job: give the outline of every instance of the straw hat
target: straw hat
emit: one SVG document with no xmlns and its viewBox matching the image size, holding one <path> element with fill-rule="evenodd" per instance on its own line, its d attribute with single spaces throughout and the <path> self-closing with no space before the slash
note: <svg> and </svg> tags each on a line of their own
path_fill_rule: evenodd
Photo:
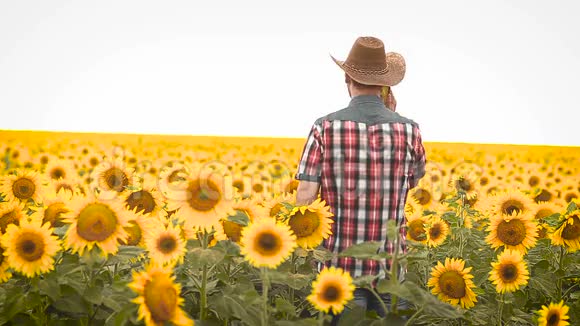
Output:
<svg viewBox="0 0 580 326">
<path fill-rule="evenodd" d="M 331 54 L 331 57 L 338 66 L 353 79 L 359 83 L 366 85 L 389 86 L 393 86 L 399 83 L 403 79 L 406 69 L 405 60 L 400 54 L 393 52 L 385 53 L 384 44 L 380 39 L 373 37 L 359 37 L 353 45 L 346 61 L 342 61 L 335 59 Z"/>
</svg>

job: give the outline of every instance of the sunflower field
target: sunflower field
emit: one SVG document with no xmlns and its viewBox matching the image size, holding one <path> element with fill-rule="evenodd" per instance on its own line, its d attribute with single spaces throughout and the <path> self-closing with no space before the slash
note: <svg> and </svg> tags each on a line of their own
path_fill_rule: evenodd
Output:
<svg viewBox="0 0 580 326">
<path fill-rule="evenodd" d="M 427 174 L 407 195 L 406 226 L 387 224 L 387 235 L 399 244 L 392 255 L 379 251 L 380 242 L 357 243 L 340 253 L 330 253 L 320 245 L 331 234 L 335 216 L 321 198 L 303 207 L 295 202 L 297 183 L 293 178 L 305 139 L 295 139 L 88 134 L 0 131 L 0 325 L 309 325 L 328 325 L 334 314 L 342 313 L 339 325 L 580 325 L 580 147 L 566 147 L 425 143 L 428 157 Z M 353 278 L 339 268 L 317 268 L 337 256 L 380 261 L 384 275 Z M 375 295 L 391 294 L 392 305 L 382 305 L 383 317 L 352 303 L 354 288 L 365 288 Z M 406 269 L 403 278 L 396 271 Z"/>
</svg>

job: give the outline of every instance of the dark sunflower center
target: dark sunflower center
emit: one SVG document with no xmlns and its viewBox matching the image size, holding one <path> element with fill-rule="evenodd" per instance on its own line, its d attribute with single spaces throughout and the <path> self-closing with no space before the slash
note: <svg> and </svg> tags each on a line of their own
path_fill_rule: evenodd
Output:
<svg viewBox="0 0 580 326">
<path fill-rule="evenodd" d="M 459 190 L 467 192 L 471 190 L 472 190 L 472 186 L 470 182 L 467 180 L 463 178 L 460 179 L 456 181 L 456 188 Z"/>
<path fill-rule="evenodd" d="M 50 175 L 51 179 L 57 180 L 61 178 L 65 178 L 65 171 L 64 169 L 60 167 L 56 167 L 50 171 Z"/>
<path fill-rule="evenodd" d="M 5 233 L 7 226 L 11 224 L 19 225 L 19 222 L 17 213 L 14 209 L 1 216 L 0 219 L 0 230 L 2 234 Z"/>
<path fill-rule="evenodd" d="M 183 168 L 178 170 L 176 170 L 169 174 L 168 178 L 167 176 L 167 180 L 170 184 L 171 183 L 183 180 L 183 178 L 179 174 L 184 172 Z"/>
<path fill-rule="evenodd" d="M 558 312 L 550 312 L 550 313 L 546 319 L 547 321 L 547 325 L 549 326 L 553 326 L 558 325 L 559 321 L 560 321 L 560 317 Z"/>
<path fill-rule="evenodd" d="M 307 210 L 304 213 L 304 214 L 298 211 L 292 216 L 288 222 L 293 232 L 300 238 L 309 236 L 313 234 L 319 227 L 320 223 L 320 219 L 318 215 L 314 212 Z"/>
<path fill-rule="evenodd" d="M 4 251 L 2 247 L 0 247 L 0 266 L 1 266 L 4 260 L 4 254 L 3 256 Z"/>
<path fill-rule="evenodd" d="M 61 219 L 61 215 L 70 211 L 65 207 L 65 203 L 57 202 L 48 206 L 45 210 L 43 220 L 43 224 L 47 222 L 53 227 L 59 227 L 64 225 Z"/>
<path fill-rule="evenodd" d="M 112 167 L 104 172 L 103 178 L 108 188 L 117 192 L 122 192 L 129 183 L 128 177 L 120 168 Z"/>
<path fill-rule="evenodd" d="M 485 177 L 482 177 L 480 180 L 480 185 L 483 186 L 487 186 L 485 185 L 489 184 L 489 178 Z"/>
<path fill-rule="evenodd" d="M 256 244 L 255 242 L 256 249 L 260 254 L 268 256 L 275 255 L 279 250 L 282 244 L 280 239 L 274 234 L 265 232 L 260 234 L 256 237 Z"/>
<path fill-rule="evenodd" d="M 98 203 L 93 203 L 88 205 L 79 212 L 77 223 L 77 232 L 79 236 L 88 241 L 102 241 L 106 239 L 114 233 L 118 223 L 116 215 L 112 209 L 106 205 Z"/>
<path fill-rule="evenodd" d="M 164 254 L 168 254 L 173 253 L 177 246 L 177 242 L 176 240 L 173 236 L 169 235 L 165 235 L 165 236 L 160 237 L 157 242 L 157 249 L 163 253 Z"/>
<path fill-rule="evenodd" d="M 523 212 L 524 208 L 524 204 L 522 202 L 515 200 L 508 200 L 502 204 L 501 207 L 501 212 L 506 215 L 512 215 L 510 214 L 515 213 L 517 214 Z"/>
<path fill-rule="evenodd" d="M 239 242 L 241 238 L 241 231 L 243 228 L 243 226 L 237 223 L 230 221 L 224 221 L 223 223 L 223 227 L 225 235 L 232 241 L 238 243 L 240 243 Z"/>
<path fill-rule="evenodd" d="M 466 293 L 466 284 L 464 278 L 460 274 L 455 271 L 445 271 L 439 278 L 439 286 L 442 292 L 449 297 L 456 299 L 459 299 L 464 297 Z"/>
<path fill-rule="evenodd" d="M 515 246 L 520 244 L 525 239 L 526 235 L 526 228 L 524 224 L 521 220 L 517 219 L 513 219 L 509 221 L 501 221 L 497 228 L 497 236 L 499 240 L 508 245 Z"/>
<path fill-rule="evenodd" d="M 431 181 L 436 182 L 438 182 L 440 179 L 439 175 L 432 175 L 431 177 Z"/>
<path fill-rule="evenodd" d="M 189 195 L 189 205 L 195 210 L 204 212 L 209 211 L 217 205 L 221 198 L 221 194 L 218 187 L 213 182 L 209 181 L 205 182 L 202 188 L 199 180 L 194 180 L 189 183 L 187 190 Z"/>
<path fill-rule="evenodd" d="M 541 209 L 536 212 L 535 217 L 537 219 L 542 219 L 551 215 L 555 213 L 551 209 L 547 209 Z"/>
<path fill-rule="evenodd" d="M 564 198 L 567 203 L 571 202 L 573 199 L 577 199 L 579 197 L 574 193 L 567 193 Z"/>
<path fill-rule="evenodd" d="M 126 204 L 129 210 L 134 210 L 138 213 L 148 214 L 154 210 L 156 206 L 155 200 L 154 199 L 150 192 L 142 190 L 131 193 L 126 200 Z"/>
<path fill-rule="evenodd" d="M 35 261 L 42 257 L 44 250 L 45 245 L 43 240 L 41 236 L 37 234 L 33 233 L 23 233 L 19 238 L 17 244 L 17 251 L 19 256 L 25 260 L 31 262 Z"/>
<path fill-rule="evenodd" d="M 262 192 L 264 189 L 263 185 L 259 183 L 257 183 L 252 185 L 252 190 L 256 193 L 262 193 Z"/>
<path fill-rule="evenodd" d="M 418 201 L 420 205 L 426 205 L 430 203 L 432 197 L 429 191 L 419 188 L 413 193 L 413 197 Z"/>
<path fill-rule="evenodd" d="M 244 190 L 244 184 L 242 180 L 234 180 L 233 184 L 233 188 L 234 187 L 238 189 L 238 191 L 243 192 Z"/>
<path fill-rule="evenodd" d="M 124 230 L 128 232 L 128 237 L 126 241 L 124 242 L 126 245 L 133 246 L 137 246 L 141 240 L 142 236 L 142 232 L 140 227 L 139 226 L 136 222 L 132 221 L 128 226 L 124 227 Z"/>
<path fill-rule="evenodd" d="M 324 288 L 325 289 L 321 292 L 323 297 L 326 302 L 334 302 L 338 300 L 340 296 L 340 290 L 336 285 L 332 284 L 331 284 Z"/>
<path fill-rule="evenodd" d="M 55 188 L 56 188 L 56 192 L 58 192 L 63 189 L 70 191 L 70 192 L 74 192 L 72 186 L 66 183 L 61 183 L 57 184 Z"/>
<path fill-rule="evenodd" d="M 419 218 L 412 221 L 408 224 L 408 234 L 412 240 L 417 241 L 424 241 L 426 238 L 426 232 L 424 226 L 424 222 L 423 220 Z"/>
<path fill-rule="evenodd" d="M 573 222 L 573 224 L 567 224 L 564 228 L 562 232 L 562 238 L 566 240 L 572 240 L 580 238 L 580 217 L 576 216 L 572 216 Z"/>
<path fill-rule="evenodd" d="M 145 303 L 151 314 L 153 320 L 158 323 L 166 322 L 172 319 L 177 308 L 178 295 L 170 280 L 165 277 L 154 277 L 145 285 L 144 295 Z"/>
<path fill-rule="evenodd" d="M 91 167 L 95 167 L 99 162 L 99 160 L 97 158 L 93 157 L 92 156 L 89 160 L 89 164 Z"/>
<path fill-rule="evenodd" d="M 438 240 L 442 233 L 441 225 L 438 223 L 434 223 L 429 230 L 429 235 L 432 240 Z"/>
<path fill-rule="evenodd" d="M 506 264 L 508 265 L 503 265 L 500 267 L 500 271 L 501 279 L 505 282 L 512 282 L 516 280 L 518 276 L 518 270 L 516 266 L 511 264 Z"/>
<path fill-rule="evenodd" d="M 40 160 L 41 164 L 45 165 L 46 164 L 50 161 L 49 160 L 48 156 L 42 156 Z"/>
<path fill-rule="evenodd" d="M 552 199 L 552 194 L 547 190 L 546 189 L 542 189 L 541 191 L 534 199 L 536 203 L 542 201 L 550 201 L 551 197 Z"/>
<path fill-rule="evenodd" d="M 534 187 L 538 185 L 540 181 L 539 177 L 535 176 L 531 176 L 528 181 L 529 186 Z"/>
<path fill-rule="evenodd" d="M 284 191 L 288 193 L 292 193 L 293 191 L 297 190 L 299 183 L 299 181 L 297 180 L 292 180 L 291 182 L 287 184 Z"/>
<path fill-rule="evenodd" d="M 281 209 L 283 206 L 283 204 L 281 203 L 276 203 L 270 210 L 270 215 L 271 217 L 275 217 L 279 212 L 280 214 Z"/>
<path fill-rule="evenodd" d="M 32 197 L 36 191 L 36 187 L 33 181 L 27 178 L 19 178 L 13 183 L 12 188 L 13 193 L 15 197 L 21 200 L 26 200 Z"/>
</svg>

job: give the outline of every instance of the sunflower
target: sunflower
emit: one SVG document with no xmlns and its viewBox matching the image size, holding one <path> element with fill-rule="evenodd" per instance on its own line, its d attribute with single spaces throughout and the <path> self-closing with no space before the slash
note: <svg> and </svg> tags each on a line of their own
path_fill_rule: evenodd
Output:
<svg viewBox="0 0 580 326">
<path fill-rule="evenodd" d="M 4 193 L 6 201 L 17 201 L 26 203 L 30 200 L 37 202 L 41 202 L 43 191 L 43 181 L 37 172 L 29 170 L 16 170 L 14 174 L 4 176 L 0 178 L 0 193 Z"/>
<path fill-rule="evenodd" d="M 188 227 L 192 226 L 210 231 L 219 221 L 222 217 L 226 216 L 231 210 L 233 191 L 231 184 L 231 180 L 228 181 L 228 177 L 221 178 L 218 174 L 214 173 L 204 176 L 200 167 L 192 167 L 191 172 L 184 180 L 179 182 L 166 194 L 167 200 L 167 209 L 172 210 L 179 209 L 183 216 L 187 217 L 186 223 Z"/>
<path fill-rule="evenodd" d="M 184 301 L 180 295 L 181 287 L 179 283 L 175 283 L 175 278 L 172 274 L 170 269 L 150 264 L 143 272 L 133 272 L 133 281 L 127 286 L 139 296 L 131 301 L 139 305 L 138 318 L 140 320 L 144 319 L 146 326 L 161 326 L 169 322 L 177 326 L 193 325 L 193 320 L 191 320 L 181 308 Z"/>
<path fill-rule="evenodd" d="M 335 222 L 331 218 L 333 215 L 326 203 L 319 198 L 318 197 L 315 201 L 308 205 L 298 206 L 294 207 L 292 210 L 284 220 L 290 227 L 290 228 L 297 238 L 297 245 L 305 249 L 314 248 L 318 246 L 323 240 L 328 238 L 331 233 L 330 225 Z"/>
<path fill-rule="evenodd" d="M 276 217 L 280 214 L 285 214 L 289 213 L 286 206 L 295 206 L 296 200 L 296 191 L 291 193 L 285 193 L 279 194 L 267 200 L 262 201 L 262 205 L 266 210 L 270 217 Z"/>
<path fill-rule="evenodd" d="M 569 308 L 562 300 L 560 303 L 551 303 L 547 306 L 543 305 L 541 310 L 537 312 L 539 313 L 538 324 L 540 326 L 564 326 L 569 325 L 569 318 L 568 314 Z"/>
<path fill-rule="evenodd" d="M 417 211 L 407 218 L 407 224 L 406 222 L 407 230 L 406 234 L 407 236 L 407 240 L 411 240 L 411 241 L 424 244 L 427 243 L 427 234 L 425 226 L 428 222 L 429 217 L 427 215 L 423 215 L 423 211 Z"/>
<path fill-rule="evenodd" d="M 437 216 L 433 216 L 433 217 L 429 219 L 427 228 L 426 233 L 427 239 L 426 241 L 428 246 L 432 247 L 436 247 L 442 244 L 446 239 L 449 233 L 449 225 L 444 220 Z"/>
<path fill-rule="evenodd" d="M 12 202 L 0 202 L 0 234 L 4 233 L 9 225 L 13 224 L 18 225 L 21 220 L 26 218 L 24 203 Z"/>
<path fill-rule="evenodd" d="M 51 235 L 52 231 L 48 222 L 41 226 L 41 221 L 37 219 L 23 219 L 19 226 L 12 224 L 7 227 L 6 232 L 2 235 L 1 240 L 2 245 L 5 249 L 4 255 L 10 266 L 10 267 L 28 277 L 33 277 L 48 272 L 54 268 L 54 257 L 60 248 L 60 242 L 56 236 Z"/>
<path fill-rule="evenodd" d="M 552 244 L 561 246 L 565 246 L 569 252 L 573 252 L 580 249 L 580 209 L 577 209 L 567 213 L 563 216 L 561 220 L 561 224 L 553 233 L 551 238 Z"/>
<path fill-rule="evenodd" d="M 538 226 L 538 239 L 549 239 L 553 233 L 554 232 L 554 228 L 548 224 L 546 223 L 539 223 Z"/>
<path fill-rule="evenodd" d="M 219 223 L 215 225 L 214 241 L 216 242 L 222 240 L 230 240 L 239 244 L 242 237 L 242 230 L 246 224 L 241 224 L 235 221 L 233 217 L 242 217 L 249 222 L 268 216 L 267 210 L 263 207 L 259 205 L 257 199 L 246 198 L 241 200 L 237 200 L 232 206 L 233 212 L 229 214 L 226 218 L 221 219 Z"/>
<path fill-rule="evenodd" d="M 251 195 L 251 177 L 241 173 L 235 173 L 232 179 L 232 186 L 245 198 L 250 197 Z"/>
<path fill-rule="evenodd" d="M 518 190 L 509 190 L 498 193 L 494 196 L 488 197 L 488 213 L 494 215 L 498 214 L 509 215 L 513 213 L 519 214 L 520 213 L 526 214 L 533 211 L 535 208 L 535 204 L 532 198 Z"/>
<path fill-rule="evenodd" d="M 541 220 L 552 215 L 561 211 L 562 211 L 562 207 L 553 202 L 538 202 L 535 208 L 532 213 L 535 219 L 537 220 Z"/>
<path fill-rule="evenodd" d="M 503 246 L 507 249 L 512 249 L 517 250 L 524 255 L 527 251 L 527 250 L 535 246 L 538 236 L 538 232 L 536 223 L 532 218 L 530 214 L 517 214 L 514 212 L 510 215 L 497 214 L 490 217 L 490 223 L 486 231 L 490 231 L 485 240 L 493 248 L 497 248 Z"/>
<path fill-rule="evenodd" d="M 70 248 L 73 252 L 78 252 L 81 256 L 86 249 L 90 250 L 95 246 L 99 247 L 105 255 L 110 254 L 116 254 L 118 250 L 118 242 L 127 240 L 128 234 L 125 228 L 129 225 L 129 221 L 134 218 L 129 212 L 123 209 L 121 201 L 106 201 L 106 202 L 91 198 L 75 198 L 70 205 L 70 211 L 64 214 L 64 219 L 66 223 L 70 224 L 65 236 L 65 247 Z"/>
<path fill-rule="evenodd" d="M 145 244 L 152 262 L 162 265 L 172 265 L 175 263 L 180 263 L 183 261 L 186 250 L 186 243 L 182 236 L 182 229 L 178 226 L 174 226 L 170 224 L 166 227 L 153 230 L 152 234 L 146 235 Z"/>
<path fill-rule="evenodd" d="M 472 289 L 476 287 L 472 280 L 474 276 L 470 274 L 472 267 L 465 268 L 465 263 L 462 259 L 450 258 L 445 258 L 445 265 L 438 261 L 436 266 L 431 269 L 431 277 L 428 282 L 428 286 L 433 288 L 432 293 L 438 296 L 441 301 L 447 302 L 453 305 L 458 305 L 467 309 L 473 307 L 477 301 L 476 296 Z"/>
<path fill-rule="evenodd" d="M 93 171 L 91 174 L 91 179 L 92 181 L 90 187 L 93 192 L 97 193 L 100 199 L 111 199 L 116 198 L 118 194 L 122 193 L 127 189 L 135 184 L 133 173 L 135 171 L 131 168 L 127 168 L 121 159 L 117 158 L 118 159 L 111 159 L 102 161 Z"/>
<path fill-rule="evenodd" d="M 419 185 L 410 190 L 408 194 L 408 199 L 414 200 L 417 204 L 421 206 L 425 209 L 430 207 L 433 202 L 435 201 L 435 197 L 432 191 L 428 187 L 426 182 L 421 182 L 422 180 L 419 183 Z"/>
<path fill-rule="evenodd" d="M 343 310 L 345 305 L 354 297 L 353 293 L 355 288 L 353 281 L 349 273 L 342 270 L 341 268 L 330 267 L 323 270 L 318 274 L 317 278 L 312 284 L 312 292 L 307 298 L 310 303 L 318 310 L 327 313 L 330 311 L 334 314 L 338 314 Z"/>
<path fill-rule="evenodd" d="M 8 261 L 4 255 L 4 249 L 0 244 L 0 284 L 7 281 L 8 280 L 12 277 L 12 274 L 9 270 L 10 266 Z"/>
<path fill-rule="evenodd" d="M 63 215 L 69 211 L 68 207 L 68 203 L 72 200 L 73 194 L 70 192 L 62 190 L 58 192 L 53 192 L 45 197 L 42 204 L 41 209 L 33 213 L 33 217 L 34 216 L 41 219 L 43 224 L 48 222 L 52 228 L 64 226 Z"/>
<path fill-rule="evenodd" d="M 53 159 L 49 161 L 44 170 L 45 177 L 51 181 L 64 180 L 71 178 L 76 178 L 78 175 L 74 166 L 73 162 L 67 159 Z"/>
<path fill-rule="evenodd" d="M 131 221 L 124 228 L 128 235 L 127 239 L 125 241 L 119 240 L 119 244 L 127 245 L 132 246 L 136 246 L 145 247 L 145 239 L 151 237 L 152 234 L 157 230 L 164 228 L 164 226 L 159 218 L 151 216 L 139 214 L 134 214 L 135 219 Z"/>
<path fill-rule="evenodd" d="M 161 197 L 154 186 L 153 180 L 146 178 L 135 189 L 128 191 L 124 197 L 124 203 L 128 210 L 134 211 L 139 214 L 147 214 L 152 216 L 156 216 L 163 205 Z"/>
<path fill-rule="evenodd" d="M 459 174 L 453 177 L 450 183 L 450 186 L 459 193 L 464 193 L 467 199 L 472 199 L 477 196 L 478 191 L 477 180 L 477 176 L 473 173 L 462 173 L 464 174 Z"/>
<path fill-rule="evenodd" d="M 492 268 L 489 279 L 496 287 L 497 293 L 514 292 L 528 283 L 529 273 L 526 263 L 523 259 L 522 254 L 518 251 L 507 249 L 497 256 L 497 262 L 491 262 Z"/>
<path fill-rule="evenodd" d="M 297 245 L 296 241 L 296 237 L 292 232 L 289 226 L 285 224 L 277 223 L 276 220 L 268 218 L 262 218 L 251 223 L 242 230 L 241 252 L 248 261 L 255 267 L 264 267 L 275 268 L 285 260 L 293 251 Z"/>
</svg>

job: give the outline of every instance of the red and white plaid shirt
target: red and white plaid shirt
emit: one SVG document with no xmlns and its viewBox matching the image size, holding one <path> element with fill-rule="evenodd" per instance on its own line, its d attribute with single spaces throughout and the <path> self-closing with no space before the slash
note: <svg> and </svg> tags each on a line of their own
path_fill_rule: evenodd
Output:
<svg viewBox="0 0 580 326">
<path fill-rule="evenodd" d="M 387 220 L 395 220 L 399 226 L 405 224 L 404 208 L 408 192 L 425 173 L 425 153 L 419 128 L 415 122 L 387 109 L 379 96 L 363 96 L 353 97 L 348 107 L 316 120 L 307 139 L 298 168 L 296 179 L 321 183 L 321 197 L 330 206 L 336 220 L 332 225 L 332 235 L 322 243 L 330 252 L 339 253 L 352 245 L 368 241 L 382 241 L 384 245 L 381 250 L 392 254 L 394 250 L 392 239 L 387 239 L 386 224 Z M 353 277 L 364 275 L 380 275 L 381 267 L 378 261 L 347 258 L 335 258 L 329 264 L 350 272 Z M 401 227 L 401 251 L 405 251 L 405 230 Z"/>
</svg>

